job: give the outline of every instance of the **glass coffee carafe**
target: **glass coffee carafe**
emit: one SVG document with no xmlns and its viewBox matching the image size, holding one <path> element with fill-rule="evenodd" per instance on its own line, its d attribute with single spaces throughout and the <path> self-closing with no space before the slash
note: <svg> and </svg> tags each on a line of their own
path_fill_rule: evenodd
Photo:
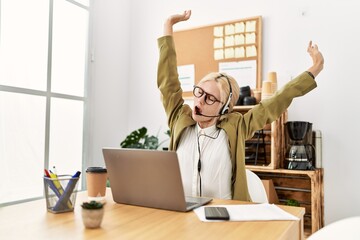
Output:
<svg viewBox="0 0 360 240">
<path fill-rule="evenodd" d="M 312 144 L 312 123 L 303 121 L 289 121 L 285 123 L 286 150 L 284 164 L 284 168 L 288 169 L 309 170 L 314 169 L 312 162 L 313 162 L 313 157 L 315 152 L 315 148 Z"/>
</svg>

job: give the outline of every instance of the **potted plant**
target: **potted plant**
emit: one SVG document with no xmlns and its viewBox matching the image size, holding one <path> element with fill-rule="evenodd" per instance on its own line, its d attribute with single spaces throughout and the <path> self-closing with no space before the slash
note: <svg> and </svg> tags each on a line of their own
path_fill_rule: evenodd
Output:
<svg viewBox="0 0 360 240">
<path fill-rule="evenodd" d="M 85 227 L 88 228 L 99 228 L 101 224 L 103 218 L 104 212 L 104 208 L 102 203 L 97 201 L 91 201 L 89 202 L 85 202 L 81 205 L 82 209 L 82 219 Z"/>
<path fill-rule="evenodd" d="M 146 127 L 142 127 L 136 130 L 135 130 L 128 135 L 119 145 L 123 148 L 134 148 L 147 149 L 151 149 L 155 150 L 159 148 L 166 140 L 163 141 L 159 143 L 159 141 L 158 137 L 153 135 L 149 136 L 147 133 L 147 129 Z M 170 129 L 165 132 L 166 135 L 170 136 Z"/>
<path fill-rule="evenodd" d="M 300 205 L 300 204 L 297 200 L 293 199 L 289 199 L 286 201 L 286 205 L 290 206 L 294 206 L 299 207 Z"/>
</svg>

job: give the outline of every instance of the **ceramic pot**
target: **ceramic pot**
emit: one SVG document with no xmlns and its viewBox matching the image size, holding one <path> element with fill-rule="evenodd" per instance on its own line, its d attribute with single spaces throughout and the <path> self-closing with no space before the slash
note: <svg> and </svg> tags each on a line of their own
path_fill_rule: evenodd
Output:
<svg viewBox="0 0 360 240">
<path fill-rule="evenodd" d="M 86 228 L 99 228 L 101 224 L 103 218 L 104 212 L 104 208 L 98 209 L 86 209 L 82 208 L 82 217 L 83 223 Z"/>
</svg>

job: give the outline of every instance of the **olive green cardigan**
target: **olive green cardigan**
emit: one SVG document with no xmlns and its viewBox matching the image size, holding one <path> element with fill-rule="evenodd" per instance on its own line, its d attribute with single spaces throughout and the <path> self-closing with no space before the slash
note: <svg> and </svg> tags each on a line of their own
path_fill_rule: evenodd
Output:
<svg viewBox="0 0 360 240">
<path fill-rule="evenodd" d="M 237 112 L 228 113 L 226 118 L 217 123 L 217 127 L 223 129 L 226 133 L 228 137 L 232 164 L 232 191 L 233 199 L 250 201 L 247 185 L 245 167 L 245 141 L 253 136 L 254 132 L 263 128 L 265 124 L 271 123 L 279 117 L 288 107 L 294 98 L 304 95 L 316 87 L 316 82 L 308 73 L 304 72 L 294 79 L 289 82 L 272 97 L 262 101 L 244 115 Z M 184 103 L 181 86 L 178 78 L 176 54 L 174 42 L 172 36 L 164 36 L 158 39 L 159 55 L 158 72 L 157 81 L 158 87 L 162 94 L 162 100 L 168 120 L 168 123 L 171 133 L 169 150 L 176 150 L 183 132 L 188 127 L 197 124 L 192 118 L 192 111 L 190 107 Z"/>
</svg>

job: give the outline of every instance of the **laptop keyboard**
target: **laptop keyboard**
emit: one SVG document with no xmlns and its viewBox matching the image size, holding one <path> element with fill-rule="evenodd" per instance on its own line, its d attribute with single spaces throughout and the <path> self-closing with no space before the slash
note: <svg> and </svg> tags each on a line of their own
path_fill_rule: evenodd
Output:
<svg viewBox="0 0 360 240">
<path fill-rule="evenodd" d="M 195 202 L 186 202 L 186 204 L 187 208 L 195 205 L 199 203 Z"/>
</svg>

